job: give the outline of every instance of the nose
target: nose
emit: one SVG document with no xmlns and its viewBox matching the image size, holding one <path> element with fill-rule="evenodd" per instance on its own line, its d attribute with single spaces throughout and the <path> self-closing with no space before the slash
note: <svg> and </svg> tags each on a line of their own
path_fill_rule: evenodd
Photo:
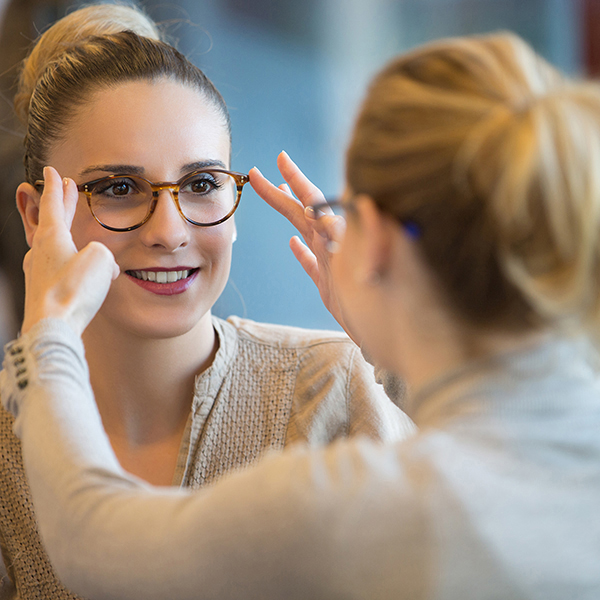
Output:
<svg viewBox="0 0 600 600">
<path fill-rule="evenodd" d="M 169 251 L 173 251 L 180 247 L 186 246 L 189 240 L 190 230 L 191 225 L 184 220 L 177 207 L 172 189 L 162 189 L 155 200 L 156 204 L 154 211 L 150 218 L 139 230 L 142 242 L 148 246 L 153 246 L 162 247 Z"/>
</svg>

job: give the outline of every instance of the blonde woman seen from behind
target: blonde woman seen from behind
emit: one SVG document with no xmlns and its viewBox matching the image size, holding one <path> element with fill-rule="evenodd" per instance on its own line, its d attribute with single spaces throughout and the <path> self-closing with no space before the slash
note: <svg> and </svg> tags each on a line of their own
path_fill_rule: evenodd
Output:
<svg viewBox="0 0 600 600">
<path fill-rule="evenodd" d="M 197 488 L 215 482 L 226 473 L 250 466 L 269 451 L 278 451 L 298 441 L 317 447 L 339 438 L 361 434 L 390 441 L 409 434 L 413 424 L 385 395 L 356 346 L 343 333 L 314 331 L 257 323 L 235 317 L 223 321 L 210 314 L 228 279 L 236 230 L 234 213 L 248 177 L 232 170 L 230 122 L 224 100 L 204 74 L 161 38 L 156 26 L 144 13 L 127 6 L 109 4 L 85 7 L 59 21 L 39 38 L 24 65 L 14 105 L 27 130 L 25 141 L 26 181 L 19 186 L 16 198 L 30 246 L 40 241 L 39 227 L 45 165 L 50 165 L 70 181 L 72 249 L 100 243 L 113 254 L 120 269 L 95 317 L 83 325 L 81 308 L 67 313 L 78 321 L 83 338 L 91 385 L 110 443 L 123 469 L 154 485 Z M 0 412 L 0 493 L 4 507 L 0 514 L 0 543 L 5 572 L 0 579 L 1 597 L 60 599 L 73 597 L 54 574 L 40 540 L 12 416 L 2 408 Z M 36 307 L 37 292 L 29 293 L 24 330 L 50 307 L 68 301 L 68 295 Z"/>
<path fill-rule="evenodd" d="M 420 429 L 412 439 L 390 443 L 350 439 L 319 450 L 295 448 L 196 493 L 151 489 L 122 472 L 106 440 L 89 387 L 77 321 L 41 301 L 71 288 L 72 305 L 89 319 L 106 292 L 69 275 L 77 266 L 108 288 L 114 267 L 110 254 L 97 245 L 77 254 L 67 246 L 71 192 L 48 170 L 38 230 L 27 270 L 33 300 L 25 335 L 9 348 L 2 377 L 2 397 L 14 414 L 44 540 L 61 578 L 90 598 L 197 598 L 263 598 L 460 599 L 595 600 L 600 594 L 600 405 L 594 349 L 598 320 L 598 174 L 600 170 L 600 92 L 597 85 L 567 81 L 513 34 L 445 40 L 397 58 L 373 80 L 357 121 L 347 157 L 347 187 L 339 205 L 345 213 L 345 223 L 319 202 L 319 193 L 284 154 L 278 165 L 298 200 L 251 170 L 253 187 L 297 226 L 308 246 L 295 239 L 291 246 L 333 310 L 379 364 L 403 376 L 411 387 L 405 407 Z M 174 565 L 169 582 L 159 568 L 165 556 Z M 19 375 L 11 357 L 23 357 L 26 372 Z M 65 364 L 77 364 L 77 371 L 65 372 Z"/>
</svg>

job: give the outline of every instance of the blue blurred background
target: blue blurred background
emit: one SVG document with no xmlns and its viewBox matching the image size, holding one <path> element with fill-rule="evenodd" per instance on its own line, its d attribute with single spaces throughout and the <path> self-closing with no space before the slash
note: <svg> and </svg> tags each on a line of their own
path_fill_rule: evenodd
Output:
<svg viewBox="0 0 600 600">
<path fill-rule="evenodd" d="M 596 73 L 595 36 L 598 13 L 598 0 L 147 0 L 141 3 L 154 19 L 165 24 L 172 38 L 178 39 L 178 47 L 212 79 L 229 105 L 233 127 L 233 169 L 246 171 L 256 164 L 271 181 L 282 182 L 275 163 L 277 154 L 284 148 L 326 195 L 337 195 L 342 187 L 344 150 L 356 111 L 370 77 L 393 55 L 423 42 L 440 37 L 509 29 L 523 36 L 545 57 L 571 75 Z M 284 219 L 263 203 L 247 185 L 237 217 L 238 233 L 230 281 L 214 312 L 221 316 L 236 314 L 256 320 L 320 328 L 336 328 L 336 324 L 320 303 L 318 293 L 289 250 L 288 241 L 294 232 Z M 78 4 L 37 1 L 29 12 L 37 30 Z M 35 34 L 21 31 L 22 48 Z M 16 36 L 12 25 L 9 35 Z"/>
</svg>

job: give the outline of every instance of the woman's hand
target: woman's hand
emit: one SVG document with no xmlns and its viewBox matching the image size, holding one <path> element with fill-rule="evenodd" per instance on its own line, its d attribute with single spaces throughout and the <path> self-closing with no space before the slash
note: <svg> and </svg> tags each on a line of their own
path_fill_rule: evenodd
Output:
<svg viewBox="0 0 600 600">
<path fill-rule="evenodd" d="M 78 194 L 75 183 L 69 179 L 62 181 L 56 170 L 47 166 L 44 170 L 45 187 L 40 200 L 38 226 L 33 238 L 31 248 L 25 257 L 23 265 L 26 285 L 25 310 L 22 334 L 43 318 L 59 318 L 65 320 L 80 336 L 98 311 L 104 300 L 113 280 L 119 275 L 119 269 L 111 252 L 100 242 L 92 242 L 78 252 L 71 236 L 70 229 L 78 199 Z"/>
<path fill-rule="evenodd" d="M 302 236 L 304 243 L 296 236 L 291 238 L 290 247 L 295 256 L 317 287 L 325 306 L 351 338 L 358 343 L 348 328 L 343 315 L 331 277 L 330 260 L 331 240 L 339 239 L 343 232 L 345 225 L 341 217 L 327 216 L 315 219 L 309 207 L 326 201 L 323 194 L 302 172 L 286 153 L 282 152 L 278 157 L 277 163 L 280 171 L 287 184 L 283 184 L 277 187 L 267 180 L 256 167 L 250 170 L 250 182 L 257 194 L 272 207 L 289 220 Z"/>
</svg>

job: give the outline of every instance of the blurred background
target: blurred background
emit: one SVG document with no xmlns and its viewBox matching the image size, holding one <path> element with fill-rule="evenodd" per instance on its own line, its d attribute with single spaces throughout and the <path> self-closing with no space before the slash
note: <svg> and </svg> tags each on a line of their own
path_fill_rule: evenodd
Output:
<svg viewBox="0 0 600 600">
<path fill-rule="evenodd" d="M 282 181 L 275 166 L 276 155 L 284 148 L 328 197 L 340 194 L 343 177 L 343 150 L 368 79 L 393 55 L 429 40 L 441 37 L 508 29 L 521 35 L 549 60 L 571 75 L 596 76 L 600 71 L 600 0 L 148 0 L 139 2 L 155 20 L 163 24 L 180 49 L 212 79 L 230 107 L 233 127 L 233 169 L 246 172 L 255 165 L 276 184 Z M 317 328 L 338 328 L 321 304 L 316 290 L 287 247 L 294 230 L 246 186 L 237 217 L 238 232 L 230 281 L 214 312 L 220 316 L 235 314 L 256 320 Z M 0 343 L 15 336 L 22 311 L 23 290 L 21 264 L 25 248 L 20 219 L 14 207 L 14 190 L 22 178 L 22 133 L 12 114 L 12 96 L 20 61 L 37 35 L 56 19 L 85 3 L 59 0 L 0 0 L 0 172 Z"/>
</svg>

